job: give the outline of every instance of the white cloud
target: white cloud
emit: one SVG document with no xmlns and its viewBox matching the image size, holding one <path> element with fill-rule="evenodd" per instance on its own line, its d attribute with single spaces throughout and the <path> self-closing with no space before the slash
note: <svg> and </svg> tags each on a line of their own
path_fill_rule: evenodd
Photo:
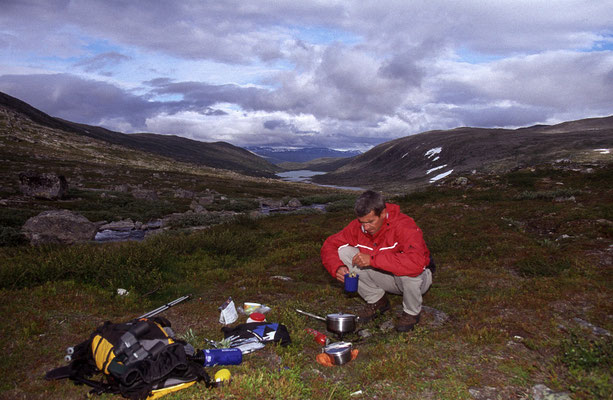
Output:
<svg viewBox="0 0 613 400">
<path fill-rule="evenodd" d="M 62 118 L 129 131 L 171 132 L 205 140 L 225 140 L 238 145 L 261 144 L 311 145 L 364 149 L 384 141 L 431 129 L 446 129 L 464 125 L 515 127 L 611 114 L 613 93 L 613 7 L 603 1 L 561 0 L 553 4 L 544 0 L 524 0 L 491 2 L 438 0 L 428 1 L 383 0 L 345 1 L 250 0 L 159 2 L 141 1 L 119 2 L 54 0 L 4 1 L 0 18 L 0 89 Z"/>
</svg>

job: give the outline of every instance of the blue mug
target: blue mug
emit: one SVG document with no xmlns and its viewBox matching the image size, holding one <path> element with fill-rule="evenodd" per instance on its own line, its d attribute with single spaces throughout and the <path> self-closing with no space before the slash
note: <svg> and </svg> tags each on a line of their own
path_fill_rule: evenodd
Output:
<svg viewBox="0 0 613 400">
<path fill-rule="evenodd" d="M 346 292 L 356 292 L 358 288 L 359 274 L 355 274 L 354 276 L 349 276 L 352 275 L 348 273 L 344 275 L 345 280 L 344 281 L 344 288 Z"/>
</svg>

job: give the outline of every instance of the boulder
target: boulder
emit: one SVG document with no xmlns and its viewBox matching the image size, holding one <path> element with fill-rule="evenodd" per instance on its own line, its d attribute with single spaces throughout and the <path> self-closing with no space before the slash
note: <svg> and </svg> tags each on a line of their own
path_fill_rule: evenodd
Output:
<svg viewBox="0 0 613 400">
<path fill-rule="evenodd" d="M 294 208 L 298 208 L 302 206 L 301 202 L 297 199 L 296 198 L 292 198 L 287 202 L 287 206 L 290 207 Z"/>
<path fill-rule="evenodd" d="M 180 188 L 175 190 L 174 195 L 175 198 L 184 198 L 188 199 L 193 198 L 195 197 L 195 193 L 191 191 Z"/>
<path fill-rule="evenodd" d="M 159 199 L 157 194 L 154 190 L 142 189 L 133 189 L 131 193 L 134 198 L 139 199 L 152 201 L 156 201 Z"/>
<path fill-rule="evenodd" d="M 281 200 L 278 200 L 270 198 L 260 198 L 259 201 L 261 209 L 263 207 L 274 209 L 283 207 L 285 203 Z"/>
<path fill-rule="evenodd" d="M 68 191 L 68 185 L 64 176 L 53 173 L 44 173 L 40 174 L 35 172 L 23 172 L 19 174 L 20 188 L 21 191 L 24 195 L 37 198 L 52 200 L 60 199 L 65 197 Z"/>
<path fill-rule="evenodd" d="M 27 220 L 22 228 L 23 234 L 27 237 L 31 244 L 36 245 L 48 243 L 53 243 L 70 244 L 93 240 L 97 231 L 97 226 L 82 215 L 68 210 L 53 210 L 43 212 Z"/>
<path fill-rule="evenodd" d="M 135 224 L 132 220 L 128 218 L 128 219 L 117 221 L 111 222 L 103 225 L 99 227 L 100 232 L 101 231 L 105 230 L 122 231 L 130 231 L 135 229 Z"/>
</svg>

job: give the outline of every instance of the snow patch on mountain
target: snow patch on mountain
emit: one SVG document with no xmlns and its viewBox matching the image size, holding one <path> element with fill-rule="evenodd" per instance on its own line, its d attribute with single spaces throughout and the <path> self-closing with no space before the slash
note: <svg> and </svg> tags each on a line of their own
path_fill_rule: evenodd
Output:
<svg viewBox="0 0 613 400">
<path fill-rule="evenodd" d="M 429 182 L 432 183 L 433 183 L 448 176 L 449 175 L 453 172 L 453 169 L 452 169 L 448 171 L 437 175 L 431 178 Z"/>
<path fill-rule="evenodd" d="M 429 158 L 438 154 L 441 153 L 442 149 L 442 147 L 436 147 L 429 150 L 425 153 L 425 156 Z"/>
<path fill-rule="evenodd" d="M 426 175 L 430 174 L 432 172 L 446 167 L 448 165 L 446 164 L 443 165 L 429 169 L 428 171 L 427 169 Z"/>
</svg>

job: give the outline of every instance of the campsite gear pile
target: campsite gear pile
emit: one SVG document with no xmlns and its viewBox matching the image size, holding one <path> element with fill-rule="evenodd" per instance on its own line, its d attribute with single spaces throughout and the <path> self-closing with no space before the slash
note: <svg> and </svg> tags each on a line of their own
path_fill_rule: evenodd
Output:
<svg viewBox="0 0 613 400">
<path fill-rule="evenodd" d="M 126 323 L 112 323 L 108 321 L 101 325 L 91 334 L 90 338 L 67 350 L 70 354 L 65 359 L 71 363 L 65 366 L 51 370 L 46 375 L 46 380 L 69 379 L 76 384 L 84 384 L 92 387 L 91 394 L 114 393 L 132 399 L 155 399 L 168 393 L 186 388 L 200 381 L 204 381 L 206 386 L 210 386 L 210 379 L 193 346 L 175 337 L 168 320 L 156 315 L 191 297 L 184 296 L 176 300 Z M 102 380 L 93 380 L 94 375 L 102 375 Z"/>
<path fill-rule="evenodd" d="M 88 339 L 73 347 L 69 347 L 65 359 L 69 364 L 46 373 L 46 380 L 70 379 L 76 384 L 84 384 L 92 387 L 91 394 L 114 393 L 130 399 L 138 400 L 143 399 L 152 400 L 172 392 L 186 388 L 200 381 L 204 382 L 207 387 L 214 387 L 230 381 L 230 371 L 224 368 L 214 375 L 216 381 L 212 382 L 204 367 L 223 365 L 240 365 L 244 355 L 263 347 L 266 342 L 276 342 L 286 346 L 291 340 L 286 327 L 280 324 L 267 322 L 259 316 L 253 316 L 264 321 L 241 324 L 233 328 L 226 326 L 221 329 L 225 337 L 223 347 L 219 342 L 205 340 L 213 349 L 196 350 L 192 345 L 175 337 L 170 321 L 157 315 L 192 296 L 186 295 L 126 323 L 112 323 L 108 321 L 96 329 Z M 232 319 L 233 302 L 230 298 L 219 310 L 230 309 L 229 319 Z M 93 376 L 101 376 L 101 380 L 95 380 Z"/>
</svg>

